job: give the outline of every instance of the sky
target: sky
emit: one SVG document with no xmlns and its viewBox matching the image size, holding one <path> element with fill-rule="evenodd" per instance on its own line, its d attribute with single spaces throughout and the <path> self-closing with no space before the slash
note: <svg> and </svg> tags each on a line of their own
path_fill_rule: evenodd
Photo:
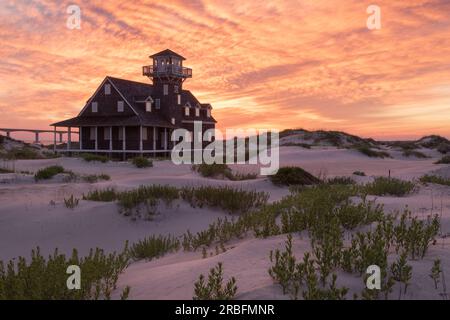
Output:
<svg viewBox="0 0 450 320">
<path fill-rule="evenodd" d="M 183 88 L 191 90 L 202 103 L 211 103 L 218 128 L 260 128 L 279 129 L 294 128 L 339 130 L 362 136 L 383 139 L 412 139 L 431 134 L 439 134 L 450 138 L 450 0 L 344 0 L 336 1 L 314 0 L 212 0 L 92 1 L 0 0 L 0 127 L 47 129 L 50 123 L 76 116 L 106 75 L 132 80 L 151 83 L 149 79 L 142 76 L 142 65 L 150 64 L 149 55 L 168 48 L 186 57 L 185 66 L 193 68 L 193 78 L 186 81 Z M 369 5 L 377 5 L 381 11 L 381 29 L 369 30 L 366 20 L 372 15 L 366 11 Z M 67 7 L 73 4 L 80 6 L 80 29 L 67 28 Z"/>
</svg>

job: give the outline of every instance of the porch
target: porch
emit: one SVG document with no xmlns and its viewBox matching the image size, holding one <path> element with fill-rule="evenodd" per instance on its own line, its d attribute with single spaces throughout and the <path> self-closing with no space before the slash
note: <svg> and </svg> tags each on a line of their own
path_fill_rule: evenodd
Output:
<svg viewBox="0 0 450 320">
<path fill-rule="evenodd" d="M 67 139 L 65 145 L 61 140 L 57 146 L 57 126 L 54 126 L 54 142 L 53 147 L 55 153 L 77 153 L 81 152 L 98 153 L 106 153 L 115 154 L 119 153 L 142 154 L 155 154 L 167 153 L 171 151 L 173 144 L 170 140 L 171 128 L 151 126 L 91 126 L 67 127 Z M 72 141 L 72 134 L 78 134 L 78 139 Z M 72 131 L 75 127 L 79 132 Z"/>
</svg>

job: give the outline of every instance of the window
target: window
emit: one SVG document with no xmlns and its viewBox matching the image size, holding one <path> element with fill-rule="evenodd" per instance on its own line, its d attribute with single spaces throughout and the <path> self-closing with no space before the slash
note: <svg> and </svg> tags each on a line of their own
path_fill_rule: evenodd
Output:
<svg viewBox="0 0 450 320">
<path fill-rule="evenodd" d="M 171 122 L 174 126 L 175 124 L 175 118 L 171 118 Z"/>
<path fill-rule="evenodd" d="M 112 127 L 104 127 L 103 132 L 104 130 L 104 140 L 110 140 L 110 128 Z"/>
<path fill-rule="evenodd" d="M 96 102 L 92 102 L 91 107 L 92 107 L 92 111 L 93 113 L 97 113 L 98 111 L 98 103 Z"/>
<path fill-rule="evenodd" d="M 179 88 L 176 84 L 174 87 L 174 93 L 179 93 Z"/>
<path fill-rule="evenodd" d="M 118 109 L 118 112 L 123 112 L 124 110 L 124 102 L 122 101 L 118 101 L 117 105 Z"/>
<path fill-rule="evenodd" d="M 105 89 L 105 95 L 110 95 L 111 93 L 111 85 L 109 84 L 105 84 L 104 91 Z"/>
<path fill-rule="evenodd" d="M 208 118 L 211 117 L 211 110 L 209 109 L 207 109 L 207 116 Z"/>
<path fill-rule="evenodd" d="M 96 140 L 96 129 L 95 127 L 91 127 L 89 128 L 90 132 L 90 140 Z"/>
<path fill-rule="evenodd" d="M 142 127 L 142 140 L 147 140 L 148 135 L 147 128 L 148 127 Z"/>
<path fill-rule="evenodd" d="M 200 108 L 196 107 L 198 108 L 195 108 L 195 116 L 198 117 L 200 116 Z"/>
<path fill-rule="evenodd" d="M 156 109 L 160 109 L 160 99 L 156 99 L 155 102 L 155 107 Z"/>
<path fill-rule="evenodd" d="M 119 127 L 118 138 L 120 141 L 123 141 L 124 133 L 123 127 Z"/>
<path fill-rule="evenodd" d="M 151 102 L 150 101 L 146 101 L 145 105 L 146 107 L 146 112 L 151 112 Z"/>
<path fill-rule="evenodd" d="M 179 106 L 181 103 L 181 96 L 179 93 L 177 96 L 177 102 Z"/>
<path fill-rule="evenodd" d="M 190 115 L 190 111 L 189 107 L 186 106 L 185 109 L 185 116 L 189 116 Z"/>
<path fill-rule="evenodd" d="M 169 85 L 165 84 L 163 86 L 163 93 L 164 95 L 168 95 L 168 86 Z"/>
</svg>

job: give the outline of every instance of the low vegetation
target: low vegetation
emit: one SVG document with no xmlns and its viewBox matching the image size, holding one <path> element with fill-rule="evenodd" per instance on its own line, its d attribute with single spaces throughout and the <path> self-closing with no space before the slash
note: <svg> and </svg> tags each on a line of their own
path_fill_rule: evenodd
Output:
<svg viewBox="0 0 450 320">
<path fill-rule="evenodd" d="M 373 150 L 370 146 L 366 145 L 358 145 L 354 147 L 354 149 L 365 155 L 369 157 L 378 158 L 387 158 L 391 157 L 390 154 L 384 151 L 379 151 Z"/>
<path fill-rule="evenodd" d="M 78 252 L 74 249 L 71 256 L 60 254 L 57 250 L 51 255 L 46 258 L 41 254 L 39 248 L 32 250 L 31 258 L 28 262 L 23 256 L 10 261 L 5 264 L 0 260 L 0 300 L 39 300 L 94 299 L 110 299 L 112 291 L 116 288 L 118 277 L 127 266 L 129 260 L 126 246 L 122 253 L 105 254 L 103 250 L 99 249 L 91 250 L 87 257 L 79 257 Z M 70 265 L 79 266 L 82 271 L 82 279 L 79 290 L 69 290 L 66 284 L 69 276 L 66 272 Z"/>
<path fill-rule="evenodd" d="M 226 211 L 232 214 L 243 214 L 263 206 L 267 203 L 269 196 L 267 193 L 232 188 L 227 186 L 215 187 L 208 186 L 179 188 L 163 185 L 151 185 L 147 186 L 141 186 L 136 189 L 119 192 L 112 188 L 91 191 L 87 194 L 82 196 L 84 200 L 99 201 L 117 201 L 122 214 L 129 216 L 143 216 L 148 218 L 154 215 L 159 201 L 163 201 L 166 205 L 170 205 L 174 200 L 181 199 L 187 202 L 193 207 L 205 207 L 218 208 Z"/>
<path fill-rule="evenodd" d="M 434 163 L 437 164 L 450 164 L 450 156 L 443 156 L 441 159 Z"/>
<path fill-rule="evenodd" d="M 151 260 L 162 256 L 167 253 L 178 250 L 180 246 L 179 240 L 171 236 L 163 236 L 152 236 L 139 241 L 133 244 L 130 248 L 130 256 L 135 260 L 140 260 L 144 259 Z"/>
<path fill-rule="evenodd" d="M 365 172 L 361 171 L 355 171 L 354 170 L 353 175 L 362 176 L 366 176 Z"/>
<path fill-rule="evenodd" d="M 71 197 L 67 198 L 68 199 L 64 198 L 64 203 L 66 208 L 73 209 L 78 206 L 79 202 L 79 199 L 74 197 L 72 194 Z"/>
<path fill-rule="evenodd" d="M 34 177 L 36 181 L 42 180 L 46 180 L 50 179 L 56 175 L 65 172 L 65 170 L 62 166 L 56 165 L 52 166 L 50 166 L 39 170 L 37 171 Z"/>
<path fill-rule="evenodd" d="M 448 178 L 441 177 L 436 175 L 425 175 L 421 177 L 420 180 L 423 183 L 431 183 L 443 185 L 450 186 L 450 179 Z"/>
<path fill-rule="evenodd" d="M 83 200 L 96 201 L 110 202 L 114 201 L 118 199 L 118 195 L 119 193 L 113 188 L 107 188 L 105 189 L 89 191 L 85 196 L 83 193 Z"/>
<path fill-rule="evenodd" d="M 413 150 L 407 150 L 403 151 L 402 155 L 406 157 L 413 157 L 420 158 L 424 159 L 429 157 L 425 155 L 425 154 L 419 151 Z"/>
<path fill-rule="evenodd" d="M 112 178 L 109 175 L 105 174 L 90 174 L 88 175 L 83 175 L 81 176 L 81 180 L 88 183 L 95 183 L 99 181 L 108 181 Z"/>
<path fill-rule="evenodd" d="M 96 161 L 100 162 L 105 163 L 109 161 L 109 159 L 107 156 L 96 154 L 87 153 L 84 153 L 80 154 L 80 156 L 83 160 L 88 161 L 86 162 Z"/>
<path fill-rule="evenodd" d="M 215 267 L 211 269 L 206 283 L 205 279 L 205 275 L 201 274 L 198 281 L 194 285 L 194 295 L 193 300 L 231 300 L 235 297 L 237 290 L 236 280 L 233 276 L 225 285 L 223 282 L 223 270 L 222 263 L 219 262 Z"/>
<path fill-rule="evenodd" d="M 219 164 L 215 163 L 211 164 L 203 164 L 197 165 L 193 165 L 192 170 L 199 173 L 201 176 L 211 178 L 226 178 L 232 181 L 250 180 L 257 178 L 257 174 L 250 173 L 248 174 L 235 173 L 225 164 Z"/>
<path fill-rule="evenodd" d="M 276 174 L 270 176 L 271 181 L 276 185 L 284 185 L 288 186 L 297 185 L 312 185 L 321 183 L 321 180 L 303 169 L 299 167 L 280 167 Z"/>
<path fill-rule="evenodd" d="M 352 185 L 356 184 L 355 180 L 353 178 L 344 176 L 337 176 L 339 177 L 335 177 L 326 179 L 326 183 L 334 185 Z"/>
<path fill-rule="evenodd" d="M 414 190 L 415 184 L 412 182 L 403 180 L 396 178 L 380 177 L 376 177 L 373 182 L 366 184 L 364 188 L 367 193 L 371 195 L 383 196 L 387 195 L 396 196 L 404 196 L 410 193 Z"/>
<path fill-rule="evenodd" d="M 142 156 L 138 157 L 135 157 L 131 160 L 132 164 L 138 168 L 144 168 L 153 167 L 153 162 L 147 158 Z"/>
</svg>

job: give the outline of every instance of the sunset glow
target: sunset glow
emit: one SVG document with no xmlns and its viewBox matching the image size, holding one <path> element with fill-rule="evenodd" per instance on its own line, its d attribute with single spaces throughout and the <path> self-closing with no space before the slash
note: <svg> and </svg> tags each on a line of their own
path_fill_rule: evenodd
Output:
<svg viewBox="0 0 450 320">
<path fill-rule="evenodd" d="M 185 65 L 193 69 L 193 76 L 183 87 L 192 91 L 203 103 L 211 103 L 218 129 L 234 127 L 275 128 L 279 129 L 296 128 L 337 130 L 377 138 L 408 139 L 430 134 L 450 135 L 450 0 L 374 1 L 349 0 L 337 1 L 314 0 L 280 1 L 191 0 L 139 1 L 89 1 L 1 0 L 0 5 L 0 127 L 48 129 L 50 123 L 76 116 L 106 75 L 149 83 L 148 78 L 142 76 L 142 66 L 150 63 L 149 54 L 169 48 L 186 57 Z M 382 13 L 382 30 L 368 30 L 366 9 L 371 4 L 379 5 Z M 66 9 L 71 3 L 81 7 L 81 29 L 68 30 Z"/>
</svg>

